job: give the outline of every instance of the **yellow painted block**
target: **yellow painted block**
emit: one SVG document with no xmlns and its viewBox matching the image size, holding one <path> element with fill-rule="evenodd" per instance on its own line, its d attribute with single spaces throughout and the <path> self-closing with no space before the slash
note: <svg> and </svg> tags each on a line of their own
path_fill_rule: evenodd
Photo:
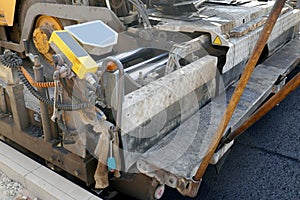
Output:
<svg viewBox="0 0 300 200">
<path fill-rule="evenodd" d="M 0 0 L 0 25 L 8 26 L 12 26 L 13 24 L 14 18 L 14 14 L 15 10 L 16 0 Z"/>
<path fill-rule="evenodd" d="M 88 73 L 95 73 L 98 67 L 98 65 L 93 59 L 82 47 L 67 31 L 63 30 L 64 31 L 54 31 L 51 36 L 49 42 L 51 43 L 53 42 L 59 49 L 68 59 L 73 65 L 72 64 L 72 69 L 75 73 L 80 79 L 83 79 L 87 72 Z"/>
</svg>

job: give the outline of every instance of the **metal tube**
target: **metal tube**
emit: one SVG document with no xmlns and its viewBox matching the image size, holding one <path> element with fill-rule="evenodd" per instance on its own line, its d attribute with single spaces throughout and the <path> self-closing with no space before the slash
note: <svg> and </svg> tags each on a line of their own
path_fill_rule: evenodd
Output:
<svg viewBox="0 0 300 200">
<path fill-rule="evenodd" d="M 112 57 L 107 57 L 103 62 L 102 67 L 104 67 L 104 69 L 102 69 L 103 73 L 105 69 L 106 71 L 106 67 L 108 63 L 109 62 L 113 62 L 117 65 L 119 74 L 118 75 L 118 91 L 117 108 L 116 125 L 116 131 L 120 130 L 121 125 L 122 109 L 122 105 L 124 97 L 124 68 L 122 64 L 119 59 Z"/>
<path fill-rule="evenodd" d="M 300 72 L 292 79 L 278 92 L 273 96 L 262 106 L 248 119 L 237 129 L 228 135 L 225 139 L 223 143 L 223 144 L 231 141 L 241 134 L 256 122 L 268 112 L 284 99 L 284 98 L 298 87 L 300 86 Z"/>
<path fill-rule="evenodd" d="M 209 147 L 205 157 L 203 158 L 201 163 L 194 177 L 193 177 L 195 181 L 199 181 L 203 176 L 210 161 L 217 147 L 228 124 L 242 95 L 247 84 L 253 71 L 264 48 L 267 41 L 280 14 L 282 9 L 285 4 L 286 0 L 277 0 L 274 5 L 272 10 L 262 31 L 254 49 L 251 55 L 243 73 L 230 101 L 227 108 L 215 134 Z"/>
<path fill-rule="evenodd" d="M 49 116 L 48 109 L 48 105 L 40 101 L 40 109 L 42 124 L 44 136 L 44 141 L 49 142 L 50 142 L 52 138 L 51 131 Z M 38 56 L 34 56 L 34 66 L 33 68 L 36 82 L 43 82 L 44 80 L 43 67 L 40 63 L 39 58 Z M 46 97 L 46 92 L 44 88 L 37 88 L 41 96 Z"/>
<path fill-rule="evenodd" d="M 111 6 L 109 0 L 105 0 L 106 4 L 108 9 L 111 10 Z"/>
<path fill-rule="evenodd" d="M 166 53 L 163 53 L 154 57 L 139 63 L 129 67 L 125 69 L 125 72 L 128 73 L 132 73 L 133 71 L 142 70 L 145 68 L 147 68 L 150 63 L 152 63 L 156 62 L 160 60 L 165 60 L 163 61 L 167 62 L 169 53 L 165 52 Z"/>
</svg>

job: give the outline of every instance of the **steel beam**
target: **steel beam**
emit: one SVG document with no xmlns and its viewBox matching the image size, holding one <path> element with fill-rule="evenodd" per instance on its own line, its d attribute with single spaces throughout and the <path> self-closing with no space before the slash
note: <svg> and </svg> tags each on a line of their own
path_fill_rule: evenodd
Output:
<svg viewBox="0 0 300 200">
<path fill-rule="evenodd" d="M 5 91 L 3 85 L 0 85 L 0 108 L 2 113 L 7 113 L 7 106 L 5 96 Z"/>
<path fill-rule="evenodd" d="M 40 111 L 42 123 L 44 138 L 44 139 L 46 142 L 50 142 L 52 138 L 50 123 L 50 120 L 48 110 L 48 105 L 40 101 Z M 34 58 L 34 66 L 33 68 L 36 82 L 44 82 L 43 66 L 40 63 L 39 58 L 40 57 L 36 56 Z M 45 88 L 37 88 L 42 97 L 46 97 L 46 92 Z"/>
<path fill-rule="evenodd" d="M 14 85 L 7 85 L 6 88 L 9 98 L 11 107 L 12 113 L 13 118 L 15 127 L 19 130 L 21 130 L 27 127 L 28 125 L 28 118 L 25 106 L 25 102 L 23 92 L 23 85 L 21 84 L 18 84 Z"/>
</svg>

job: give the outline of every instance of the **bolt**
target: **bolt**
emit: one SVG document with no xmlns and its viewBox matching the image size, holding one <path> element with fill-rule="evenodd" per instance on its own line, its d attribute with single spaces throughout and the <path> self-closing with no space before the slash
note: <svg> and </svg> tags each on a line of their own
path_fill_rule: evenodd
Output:
<svg viewBox="0 0 300 200">
<path fill-rule="evenodd" d="M 75 176 L 79 176 L 80 173 L 79 170 L 75 170 L 74 173 Z"/>
</svg>

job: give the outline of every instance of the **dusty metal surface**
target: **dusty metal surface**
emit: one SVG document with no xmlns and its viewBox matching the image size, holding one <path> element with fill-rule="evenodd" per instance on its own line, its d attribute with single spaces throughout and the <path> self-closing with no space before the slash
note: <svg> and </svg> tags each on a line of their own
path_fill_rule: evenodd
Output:
<svg viewBox="0 0 300 200">
<path fill-rule="evenodd" d="M 226 55 L 226 62 L 222 69 L 222 73 L 227 72 L 235 66 L 244 61 L 249 57 L 259 36 L 262 31 L 262 26 L 265 22 L 265 17 L 270 11 L 273 5 L 273 2 L 259 2 L 253 1 L 247 4 L 236 6 L 212 5 L 209 4 L 205 10 L 200 13 L 200 17 L 193 16 L 188 22 L 178 18 L 176 19 L 170 19 L 166 16 L 149 15 L 155 20 L 161 21 L 157 28 L 160 30 L 190 32 L 205 32 L 210 33 L 212 44 L 230 47 Z M 294 27 L 300 20 L 300 14 L 299 10 L 292 10 L 285 8 L 282 15 L 276 24 L 268 42 L 269 47 L 269 51 L 273 51 L 278 45 L 276 40 L 289 29 Z M 219 43 L 214 42 L 218 36 L 220 40 Z M 238 29 L 239 35 L 232 34 Z M 243 31 L 239 29 L 246 29 L 247 34 Z"/>
<path fill-rule="evenodd" d="M 280 77 L 284 77 L 299 63 L 300 59 L 300 40 L 298 35 L 297 38 L 293 40 L 279 51 L 269 58 L 261 65 L 257 66 L 257 71 L 253 72 L 257 74 L 251 77 L 249 82 L 242 97 L 242 101 L 238 104 L 237 109 L 230 122 L 229 125 L 234 131 L 247 117 L 255 111 L 257 107 L 255 106 L 248 111 L 248 114 L 242 117 L 241 113 L 245 108 L 249 108 L 250 105 L 248 99 L 257 99 L 259 104 L 259 100 L 257 95 L 260 95 L 260 91 L 269 90 L 264 95 L 263 99 L 271 93 L 273 93 L 274 86 L 270 84 L 269 85 L 265 84 L 268 82 L 271 83 L 275 83 Z M 228 90 L 228 98 L 230 97 L 233 91 L 233 88 Z M 252 93 L 252 96 L 248 95 Z"/>
<path fill-rule="evenodd" d="M 237 129 L 228 136 L 228 140 L 231 140 L 235 138 L 241 134 L 252 125 L 268 112 L 279 103 L 290 93 L 296 89 L 300 84 L 300 73 L 299 73 L 291 80 L 277 93 L 270 99 L 261 107 Z"/>
<path fill-rule="evenodd" d="M 189 32 L 206 32 L 210 33 L 212 37 L 211 42 L 215 40 L 216 36 L 219 36 L 223 45 L 229 45 L 226 34 L 230 32 L 234 28 L 242 25 L 255 19 L 260 16 L 267 15 L 270 11 L 273 5 L 273 2 L 252 2 L 251 3 L 237 6 L 229 6 L 214 4 L 205 4 L 205 9 L 199 13 L 194 14 L 187 17 L 185 21 L 183 16 L 174 19 L 170 19 L 169 16 L 164 16 L 157 13 L 151 14 L 149 18 L 163 22 L 156 27 L 162 30 L 176 31 Z"/>
<path fill-rule="evenodd" d="M 283 100 L 288 94 L 297 88 L 299 84 L 299 79 L 298 81 L 300 75 L 298 74 L 286 85 L 281 89 L 277 93 L 265 104 L 258 110 L 249 118 L 247 116 L 247 120 L 242 120 L 246 122 L 236 128 L 232 133 L 225 138 L 231 140 L 236 137 L 242 133 L 248 128 L 265 114 L 269 111 L 277 104 Z M 300 52 L 299 48 L 300 44 L 300 39 L 296 39 L 289 44 L 271 58 L 266 61 L 265 64 L 271 64 L 275 65 L 277 70 L 281 72 L 280 73 L 284 78 L 300 61 Z M 283 59 L 285 63 L 289 63 L 290 68 L 283 69 L 282 60 Z M 274 71 L 274 67 L 265 66 L 265 68 L 273 68 Z M 282 78 L 281 82 L 285 82 L 285 79 Z M 277 92 L 276 90 L 273 92 Z M 281 87 L 283 86 L 278 86 Z"/>
<path fill-rule="evenodd" d="M 264 63 L 264 65 L 272 66 L 282 70 L 281 72 L 284 76 L 288 73 L 299 63 L 300 59 L 300 47 L 299 49 L 300 43 L 300 38 L 299 34 L 298 34 L 295 39 L 288 43 L 287 45 L 277 52 L 271 57 L 267 59 Z M 291 66 L 291 68 L 286 71 L 286 66 Z"/>
<path fill-rule="evenodd" d="M 122 123 L 121 127 L 122 131 L 122 139 L 125 156 L 126 170 L 135 162 L 137 157 L 159 141 L 167 133 L 166 129 L 171 129 L 194 112 L 199 108 L 198 101 L 203 103 L 213 97 L 215 88 L 214 79 L 216 71 L 216 58 L 211 56 L 206 56 L 201 59 L 153 82 L 125 96 L 123 107 Z M 201 91 L 197 95 L 197 88 Z"/>
<path fill-rule="evenodd" d="M 33 111 L 37 114 L 40 115 L 39 101 L 30 93 L 26 87 L 25 86 L 23 90 L 25 103 L 26 108 L 27 108 Z"/>
<path fill-rule="evenodd" d="M 223 68 L 223 73 L 224 73 L 229 70 L 234 66 L 248 58 L 254 47 L 255 43 L 257 40 L 262 30 L 262 27 L 258 28 L 253 31 L 242 37 L 236 38 L 230 38 L 230 43 L 232 44 L 232 48 L 230 48 L 226 56 L 226 60 L 228 61 Z M 276 39 L 285 32 L 289 29 L 296 25 L 298 22 L 299 24 L 300 16 L 300 12 L 295 10 L 296 14 L 295 16 L 292 12 L 289 12 L 280 17 L 273 30 L 274 30 L 271 35 L 267 43 L 268 43 L 269 47 L 269 51 L 273 51 L 276 47 L 277 45 L 271 43 L 276 43 Z"/>
<path fill-rule="evenodd" d="M 23 85 L 21 84 L 16 84 L 14 85 L 10 85 L 6 86 L 6 90 L 8 94 L 10 102 L 12 115 L 13 115 L 14 126 L 19 130 L 21 130 L 27 127 L 29 121 L 27 115 L 23 93 Z"/>
<path fill-rule="evenodd" d="M 171 187 L 176 188 L 180 187 L 182 184 L 186 186 L 191 182 L 197 168 L 199 164 L 200 158 L 203 158 L 213 135 L 220 120 L 226 105 L 225 101 L 225 97 L 221 95 L 204 107 L 184 123 L 180 124 L 180 126 L 159 142 L 140 157 L 137 163 L 137 167 L 141 172 L 146 174 L 151 177 L 155 177 L 160 181 Z M 188 189 L 183 187 L 182 193 Z"/>
<path fill-rule="evenodd" d="M 235 84 L 227 92 L 227 97 L 222 99 L 219 97 L 215 100 L 207 105 L 199 111 L 190 119 L 180 125 L 180 127 L 171 132 L 168 136 L 164 138 L 154 147 L 150 149 L 139 158 L 137 165 L 140 171 L 152 177 L 157 177 L 158 179 L 171 187 L 175 188 L 181 178 L 186 179 L 186 183 L 195 175 L 195 171 L 204 156 L 210 141 L 223 114 L 229 97 L 231 97 Z M 295 39 L 263 64 L 256 67 L 245 91 L 241 98 L 241 102 L 239 103 L 230 123 L 227 128 L 232 127 L 233 131 L 237 125 L 245 121 L 253 112 L 267 97 L 272 91 L 273 85 L 277 82 L 278 78 L 290 71 L 295 66 L 295 62 L 299 59 L 300 52 L 299 51 L 300 39 Z M 283 55 L 289 55 L 285 61 L 290 65 L 280 64 L 275 60 L 282 59 Z M 271 60 L 277 66 L 266 66 L 265 63 L 271 63 Z M 170 176 L 173 183 L 169 182 Z M 180 155 L 180 151 L 185 153 Z M 176 140 L 177 137 L 181 139 Z M 192 139 L 192 143 L 189 141 Z"/>
<path fill-rule="evenodd" d="M 224 200 L 241 199 L 298 199 L 300 183 L 298 178 L 300 175 L 300 148 L 299 143 L 300 137 L 299 133 L 300 127 L 299 121 L 300 111 L 299 96 L 300 98 L 300 87 L 285 98 L 282 102 L 256 123 L 237 139 L 232 149 L 220 171 L 220 173 L 216 173 L 215 166 L 209 166 L 204 176 L 198 193 L 196 199 L 201 200 L 220 199 Z M 167 189 L 162 200 L 168 200 L 172 199 L 181 200 L 191 200 L 187 197 L 184 197 L 174 189 Z"/>
<path fill-rule="evenodd" d="M 243 121 L 251 115 L 251 113 L 255 111 L 260 104 L 272 93 L 273 86 L 281 74 L 279 69 L 272 67 L 263 65 L 259 65 L 253 73 L 245 89 L 240 101 L 237 106 L 232 118 L 227 126 L 234 129 L 240 125 L 241 121 Z M 228 89 L 227 95 L 227 99 L 230 99 L 232 97 L 236 84 Z"/>
<path fill-rule="evenodd" d="M 258 39 L 255 44 L 253 51 L 251 54 L 239 81 L 231 98 L 228 104 L 224 114 L 216 132 L 213 137 L 213 139 L 210 144 L 207 151 L 205 156 L 202 161 L 194 177 L 195 180 L 201 180 L 214 153 L 218 146 L 218 145 L 235 110 L 247 85 L 260 57 L 273 29 L 277 21 L 284 6 L 286 1 L 276 1 L 269 15 L 266 23 Z"/>
</svg>

